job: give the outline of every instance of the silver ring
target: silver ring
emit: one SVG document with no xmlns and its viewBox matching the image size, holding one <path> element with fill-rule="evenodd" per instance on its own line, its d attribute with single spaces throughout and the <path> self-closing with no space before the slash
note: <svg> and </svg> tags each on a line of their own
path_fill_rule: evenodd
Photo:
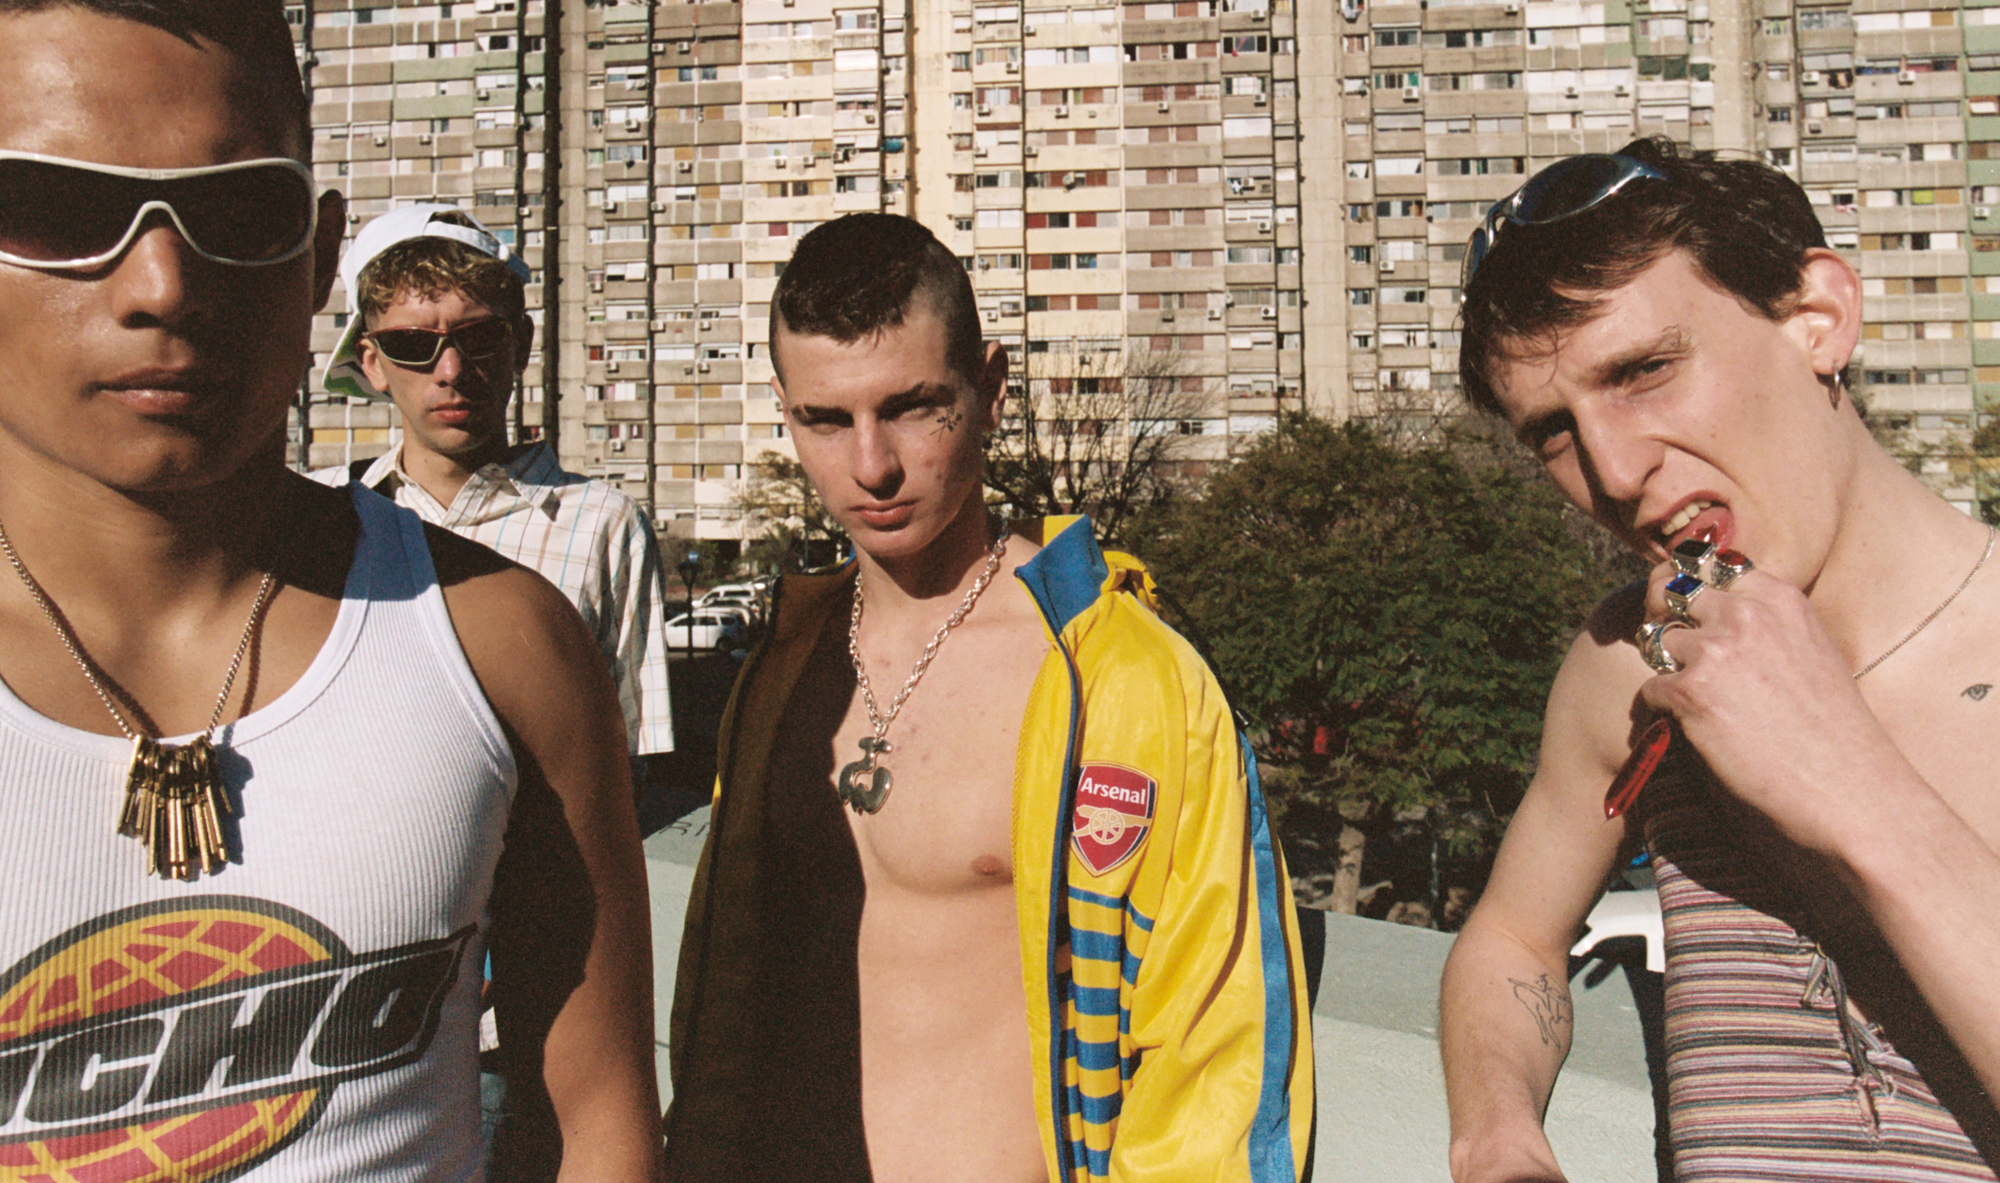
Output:
<svg viewBox="0 0 2000 1183">
<path fill-rule="evenodd" d="M 1698 597 L 1709 587 L 1699 576 L 1683 571 L 1667 583 L 1664 595 L 1669 608 L 1681 621 L 1687 621 L 1690 608 Z"/>
<path fill-rule="evenodd" d="M 1690 538 L 1675 546 L 1671 554 L 1671 559 L 1678 572 L 1700 577 L 1702 565 L 1716 553 L 1716 548 L 1713 543 L 1697 538 Z"/>
<path fill-rule="evenodd" d="M 1712 570 L 1712 586 L 1719 590 L 1725 589 L 1743 575 L 1754 569 L 1754 565 L 1749 558 L 1736 551 L 1722 551 L 1715 555 Z"/>
<path fill-rule="evenodd" d="M 1692 624 L 1684 620 L 1671 619 L 1664 621 L 1646 621 L 1637 629 L 1634 639 L 1642 657 L 1650 667 L 1659 673 L 1668 674 L 1679 672 L 1684 666 L 1664 649 L 1663 641 L 1666 633 L 1674 629 L 1694 628 Z"/>
</svg>

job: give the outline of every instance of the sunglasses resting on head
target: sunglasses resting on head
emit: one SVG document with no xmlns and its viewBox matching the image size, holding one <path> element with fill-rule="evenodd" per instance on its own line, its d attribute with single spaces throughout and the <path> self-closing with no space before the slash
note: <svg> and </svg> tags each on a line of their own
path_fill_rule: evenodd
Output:
<svg viewBox="0 0 2000 1183">
<path fill-rule="evenodd" d="M 1539 171 L 1511 195 L 1493 204 L 1471 236 L 1465 252 L 1460 285 L 1461 292 L 1469 284 L 1506 225 L 1541 225 L 1560 221 L 1595 208 L 1638 179 L 1665 180 L 1663 174 L 1639 160 L 1620 154 L 1586 154 L 1560 160 Z"/>
<path fill-rule="evenodd" d="M 154 211 L 164 214 L 195 253 L 214 263 L 236 266 L 274 265 L 294 259 L 311 245 L 318 225 L 318 205 L 311 171 L 290 158 L 265 158 L 183 169 L 138 169 L 0 149 L 0 263 L 45 270 L 90 270 L 115 260 L 133 243 Z"/>
</svg>

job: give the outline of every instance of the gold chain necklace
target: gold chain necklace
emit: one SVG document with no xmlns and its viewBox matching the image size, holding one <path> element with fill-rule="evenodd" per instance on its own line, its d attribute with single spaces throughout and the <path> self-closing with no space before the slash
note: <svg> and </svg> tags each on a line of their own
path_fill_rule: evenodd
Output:
<svg viewBox="0 0 2000 1183">
<path fill-rule="evenodd" d="M 117 833 L 138 839 L 147 852 L 147 874 L 186 881 L 194 877 L 197 859 L 203 874 L 213 874 L 229 857 L 218 817 L 230 811 L 212 740 L 239 671 L 275 585 L 274 574 L 266 571 L 204 733 L 184 746 L 167 745 L 129 725 L 71 628 L 19 557 L 1 526 L 0 548 L 121 731 L 134 742 Z"/>
<path fill-rule="evenodd" d="M 842 800 L 857 813 L 874 814 L 883 806 L 892 786 L 891 772 L 880 760 L 893 749 L 886 739 L 887 731 L 928 668 L 945 639 L 961 623 L 997 573 L 1010 535 L 1003 521 L 997 540 L 988 552 L 984 570 L 958 606 L 925 647 L 914 669 L 884 714 L 878 706 L 858 646 L 858 631 L 863 609 L 861 575 L 857 568 L 848 632 L 848 650 L 874 734 L 859 739 L 862 758 L 843 767 L 836 783 Z"/>
</svg>

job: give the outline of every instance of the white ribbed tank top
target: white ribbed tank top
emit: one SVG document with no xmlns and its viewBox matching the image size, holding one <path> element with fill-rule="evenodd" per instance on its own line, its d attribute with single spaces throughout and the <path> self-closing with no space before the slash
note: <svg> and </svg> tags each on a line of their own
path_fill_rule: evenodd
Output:
<svg viewBox="0 0 2000 1183">
<path fill-rule="evenodd" d="M 457 642 L 417 517 L 354 485 L 361 535 L 334 627 L 306 674 L 284 694 L 221 731 L 217 745 L 236 816 L 225 819 L 234 861 L 216 874 L 183 884 L 146 876 L 140 844 L 114 833 L 131 743 L 53 723 L 0 686 L 0 1179 L 36 1175 L 104 1180 L 473 1180 L 480 1176 L 476 1030 L 487 904 L 517 775 L 511 750 Z"/>
</svg>

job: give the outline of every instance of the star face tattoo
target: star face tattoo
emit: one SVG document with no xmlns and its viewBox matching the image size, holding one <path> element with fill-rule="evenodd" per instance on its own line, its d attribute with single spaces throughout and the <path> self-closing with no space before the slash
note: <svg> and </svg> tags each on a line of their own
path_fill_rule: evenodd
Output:
<svg viewBox="0 0 2000 1183">
<path fill-rule="evenodd" d="M 962 409 L 955 405 L 943 413 L 939 422 L 940 431 L 948 433 L 955 432 L 964 420 L 964 413 Z"/>
<path fill-rule="evenodd" d="M 1991 690 L 1993 685 L 1985 683 L 1969 685 L 1962 693 L 1962 696 L 1970 699 L 1975 702 L 1983 701 Z"/>
</svg>

